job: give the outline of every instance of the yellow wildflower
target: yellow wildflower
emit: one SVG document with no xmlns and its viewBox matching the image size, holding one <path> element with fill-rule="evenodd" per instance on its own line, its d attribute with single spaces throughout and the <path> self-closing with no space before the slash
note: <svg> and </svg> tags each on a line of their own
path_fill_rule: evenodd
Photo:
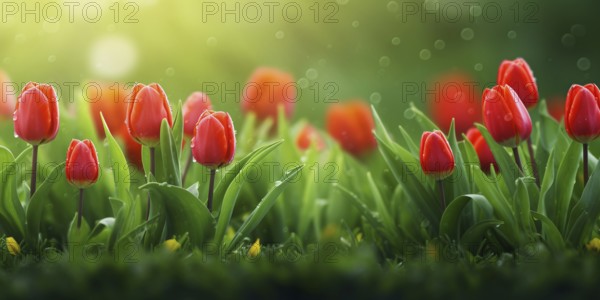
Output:
<svg viewBox="0 0 600 300">
<path fill-rule="evenodd" d="M 21 250 L 19 245 L 13 237 L 7 237 L 6 240 L 6 245 L 8 250 L 11 255 L 15 256 L 19 254 Z"/>
<path fill-rule="evenodd" d="M 171 252 L 174 252 L 181 248 L 181 244 L 175 239 L 169 239 L 164 242 L 164 247 Z"/>
<path fill-rule="evenodd" d="M 591 251 L 593 251 L 600 252 L 600 239 L 598 238 L 593 238 L 586 246 L 587 249 Z"/>
<path fill-rule="evenodd" d="M 260 239 L 257 239 L 248 251 L 248 257 L 254 258 L 255 257 L 259 256 L 261 251 Z"/>
</svg>

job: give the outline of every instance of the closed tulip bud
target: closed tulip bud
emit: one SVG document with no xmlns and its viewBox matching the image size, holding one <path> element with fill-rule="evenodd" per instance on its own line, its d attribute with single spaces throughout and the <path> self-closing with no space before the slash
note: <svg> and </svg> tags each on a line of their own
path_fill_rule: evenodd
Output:
<svg viewBox="0 0 600 300">
<path fill-rule="evenodd" d="M 313 143 L 318 151 L 324 149 L 325 143 L 321 135 L 313 126 L 309 124 L 305 124 L 299 132 L 296 139 L 296 144 L 299 149 L 304 150 L 308 149 Z"/>
<path fill-rule="evenodd" d="M 433 121 L 446 133 L 449 129 L 453 118 L 455 122 L 455 128 L 457 135 L 464 133 L 477 122 L 480 122 L 481 114 L 480 93 L 475 88 L 475 80 L 466 74 L 458 73 L 450 73 L 442 76 L 431 85 L 436 88 L 434 93 L 428 93 L 429 108 Z"/>
<path fill-rule="evenodd" d="M 29 82 L 23 89 L 19 98 L 13 115 L 14 125 L 14 132 L 16 136 L 33 145 L 38 145 L 46 143 L 54 139 L 58 133 L 59 123 L 59 110 L 57 96 L 54 89 L 51 85 Z"/>
<path fill-rule="evenodd" d="M 132 137 L 139 143 L 149 147 L 154 147 L 158 145 L 160 140 L 160 128 L 163 119 L 166 119 L 169 125 L 172 126 L 172 116 L 171 111 L 167 97 L 160 84 L 153 83 L 148 85 L 140 84 L 135 85 L 130 97 L 126 115 L 126 125 Z"/>
<path fill-rule="evenodd" d="M 168 239 L 163 244 L 165 249 L 170 252 L 175 252 L 181 248 L 181 244 L 175 239 Z"/>
<path fill-rule="evenodd" d="M 15 92 L 17 91 L 14 84 L 12 84 L 10 79 L 7 74 L 0 70 L 0 118 L 10 118 L 13 114 L 15 108 L 16 98 Z"/>
<path fill-rule="evenodd" d="M 201 116 L 197 122 L 191 143 L 191 150 L 195 161 L 211 169 L 215 169 L 229 164 L 234 158 L 236 143 L 234 127 L 231 118 L 228 113 L 220 111 L 214 112 L 207 109 Z"/>
<path fill-rule="evenodd" d="M 99 165 L 96 151 L 93 143 L 89 140 L 80 141 L 80 140 L 73 139 L 69 147 L 67 154 L 65 170 L 67 181 L 78 188 L 85 188 L 90 186 L 97 181 L 99 174 Z"/>
<path fill-rule="evenodd" d="M 110 131 L 113 135 L 118 134 L 125 125 L 127 106 L 127 97 L 130 93 L 125 84 L 89 83 L 86 90 L 88 103 L 90 103 L 90 111 L 95 128 L 97 133 L 100 138 L 105 138 L 105 133 L 101 117 L 101 113 L 104 118 Z"/>
<path fill-rule="evenodd" d="M 489 173 L 490 171 L 491 165 L 493 165 L 495 170 L 498 171 L 498 165 L 489 146 L 479 130 L 476 128 L 472 128 L 467 131 L 466 136 L 473 146 L 477 154 L 480 164 L 481 168 L 484 172 Z"/>
<path fill-rule="evenodd" d="M 572 85 L 568 92 L 565 109 L 565 128 L 568 134 L 573 140 L 586 144 L 600 136 L 600 91 L 595 84 L 588 84 L 584 86 L 578 85 Z"/>
<path fill-rule="evenodd" d="M 536 82 L 533 73 L 525 60 L 521 58 L 518 58 L 512 61 L 508 60 L 504 60 L 501 64 L 499 68 L 497 82 L 498 85 L 509 85 L 516 93 L 527 109 L 536 105 L 539 97 Z"/>
<path fill-rule="evenodd" d="M 261 248 L 260 239 L 257 239 L 252 245 L 248 251 L 247 255 L 251 258 L 255 258 L 259 256 L 261 252 Z"/>
<path fill-rule="evenodd" d="M 271 118 L 276 125 L 278 116 L 278 106 L 283 106 L 285 115 L 288 119 L 292 117 L 296 100 L 296 86 L 292 75 L 276 69 L 270 68 L 258 68 L 251 76 L 243 90 L 242 101 L 242 109 L 244 113 L 253 112 L 260 121 Z"/>
<path fill-rule="evenodd" d="M 183 113 L 184 130 L 184 134 L 188 137 L 192 138 L 195 126 L 200 116 L 207 110 L 211 110 L 211 102 L 208 96 L 201 92 L 193 92 L 187 99 L 182 109 Z"/>
<path fill-rule="evenodd" d="M 485 125 L 496 142 L 504 146 L 514 148 L 522 141 L 528 139 L 532 130 L 532 123 L 529 115 L 525 107 L 514 90 L 508 85 L 499 85 L 490 89 L 486 89 L 483 94 L 483 101 L 484 121 Z"/>
<path fill-rule="evenodd" d="M 423 171 L 426 175 L 433 176 L 436 180 L 440 180 L 449 176 L 453 171 L 455 166 L 454 155 L 446 138 L 442 132 L 438 130 L 431 132 L 424 132 L 422 135 L 420 147 L 420 163 Z"/>
<path fill-rule="evenodd" d="M 356 156 L 361 156 L 370 152 L 377 147 L 377 143 L 372 131 L 374 128 L 374 121 L 369 108 L 364 102 L 355 100 L 344 104 L 334 104 L 329 107 L 326 117 L 327 131 L 341 146 L 344 150 Z"/>
<path fill-rule="evenodd" d="M 11 255 L 15 256 L 19 254 L 20 254 L 21 250 L 19 243 L 12 237 L 7 237 L 5 240 L 7 249 Z"/>
</svg>

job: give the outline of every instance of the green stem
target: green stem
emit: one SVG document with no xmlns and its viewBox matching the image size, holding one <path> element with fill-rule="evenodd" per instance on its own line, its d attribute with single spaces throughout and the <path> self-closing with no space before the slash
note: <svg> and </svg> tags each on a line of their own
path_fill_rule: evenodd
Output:
<svg viewBox="0 0 600 300">
<path fill-rule="evenodd" d="M 438 188 L 440 192 L 440 202 L 443 212 L 446 208 L 445 191 L 444 189 L 443 180 L 439 179 L 437 182 Z"/>
<path fill-rule="evenodd" d="M 535 180 L 537 186 L 540 187 L 540 182 L 538 170 L 534 155 L 534 153 L 532 145 L 531 137 L 527 139 L 527 145 L 531 163 L 532 165 L 532 169 Z"/>
<path fill-rule="evenodd" d="M 79 191 L 79 197 L 78 214 L 77 225 L 77 229 L 80 229 L 82 221 L 83 206 L 84 190 L 85 189 L 80 188 Z"/>
<path fill-rule="evenodd" d="M 216 173 L 216 169 L 211 169 L 210 172 L 210 178 L 209 185 L 208 196 L 207 207 L 210 212 L 212 212 L 213 194 L 215 177 Z"/>
<path fill-rule="evenodd" d="M 36 190 L 37 172 L 37 171 L 38 149 L 39 145 L 33 145 L 32 160 L 32 172 L 31 177 L 30 194 L 30 198 L 33 196 Z"/>
<path fill-rule="evenodd" d="M 151 173 L 154 177 L 155 171 L 155 149 L 154 147 L 150 147 L 149 149 L 150 155 L 150 175 Z M 147 199 L 147 204 L 146 221 L 148 221 L 150 216 L 151 200 L 150 194 L 148 194 Z"/>
<path fill-rule="evenodd" d="M 587 185 L 589 175 L 588 156 L 588 145 L 589 144 L 585 143 L 583 145 L 583 169 L 584 175 L 583 173 L 584 179 L 584 188 L 586 184 Z"/>
<path fill-rule="evenodd" d="M 193 156 L 190 150 L 190 153 L 186 163 L 184 169 L 181 180 L 182 186 L 185 186 L 185 181 L 187 177 L 188 173 L 193 161 Z"/>
<path fill-rule="evenodd" d="M 518 149 L 518 147 L 515 147 L 511 149 L 513 149 L 513 153 L 515 161 L 518 167 L 520 172 L 521 172 L 521 176 L 523 174 L 523 170 L 519 154 Z"/>
</svg>

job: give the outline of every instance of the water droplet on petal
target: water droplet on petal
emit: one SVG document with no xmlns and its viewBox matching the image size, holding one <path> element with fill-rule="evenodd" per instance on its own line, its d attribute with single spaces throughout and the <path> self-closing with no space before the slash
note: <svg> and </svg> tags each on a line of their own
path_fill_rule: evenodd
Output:
<svg viewBox="0 0 600 300">
<path fill-rule="evenodd" d="M 513 118 L 513 117 L 512 113 L 509 113 L 504 116 L 504 120 L 508 122 L 512 120 Z"/>
</svg>

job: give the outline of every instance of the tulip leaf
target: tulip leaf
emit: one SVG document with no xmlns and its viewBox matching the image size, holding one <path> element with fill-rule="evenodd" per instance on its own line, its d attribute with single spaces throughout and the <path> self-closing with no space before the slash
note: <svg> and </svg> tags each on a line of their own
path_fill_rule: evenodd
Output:
<svg viewBox="0 0 600 300">
<path fill-rule="evenodd" d="M 166 182 L 173 185 L 181 186 L 181 181 L 179 164 L 179 160 L 177 152 L 177 147 L 180 147 L 181 144 L 176 144 L 172 133 L 168 123 L 166 119 L 163 119 L 161 124 L 160 137 L 160 153 L 162 156 L 162 161 L 164 172 L 166 178 Z"/>
<path fill-rule="evenodd" d="M 282 143 L 282 141 L 278 141 L 259 148 L 248 155 L 248 160 L 245 158 L 240 161 L 241 170 L 238 171 L 234 178 L 229 179 L 226 175 L 221 181 L 219 185 L 220 186 L 226 182 L 228 182 L 225 194 L 224 194 L 220 208 L 215 201 L 215 207 L 219 207 L 218 218 L 215 236 L 216 245 L 221 245 L 227 228 L 229 224 L 238 196 L 247 178 L 246 177 L 249 168 L 254 166 Z"/>
<path fill-rule="evenodd" d="M 495 228 L 504 224 L 504 222 L 496 219 L 485 219 L 487 220 L 482 220 L 467 229 L 462 236 L 459 242 L 470 250 L 472 246 L 476 245 L 481 242 L 484 238 L 488 230 Z"/>
<path fill-rule="evenodd" d="M 172 132 L 172 137 L 176 155 L 177 153 L 177 159 L 178 163 L 181 157 L 183 145 L 183 134 L 184 136 L 183 127 L 183 122 L 182 103 L 180 99 L 177 105 L 175 119 L 174 117 Z M 160 131 L 162 132 L 162 126 Z"/>
<path fill-rule="evenodd" d="M 53 184 L 57 182 L 59 177 L 64 177 L 64 171 L 65 163 L 63 162 L 53 169 L 42 183 L 38 186 L 36 191 L 31 198 L 26 210 L 26 228 L 27 232 L 26 236 L 30 239 L 31 245 L 36 245 L 36 242 L 40 233 L 40 228 L 43 212 L 47 202 L 48 194 Z"/>
<path fill-rule="evenodd" d="M 498 165 L 500 172 L 509 191 L 510 195 L 514 194 L 516 187 L 516 179 L 521 176 L 520 171 L 514 160 L 506 151 L 503 146 L 499 145 L 492 137 L 488 131 L 486 127 L 480 124 L 476 124 L 476 126 L 479 130 L 486 141 Z"/>
<path fill-rule="evenodd" d="M 106 165 L 111 167 L 115 188 L 115 197 L 127 204 L 131 203 L 130 189 L 131 173 L 124 154 L 109 129 L 103 114 L 101 112 L 101 117 L 103 124 L 108 150 Z"/>
<path fill-rule="evenodd" d="M 466 194 L 456 198 L 448 204 L 441 218 L 440 223 L 439 234 L 442 236 L 447 236 L 455 240 L 460 240 L 461 232 L 460 223 L 461 216 L 469 203 L 473 203 L 479 207 L 485 212 L 488 217 L 493 216 L 494 209 L 486 197 L 476 194 Z"/>
<path fill-rule="evenodd" d="M 415 157 L 419 157 L 419 148 L 415 143 L 403 126 L 399 126 L 399 129 L 401 133 L 402 138 L 403 138 L 408 149 Z"/>
<path fill-rule="evenodd" d="M 0 226 L 6 234 L 20 240 L 24 237 L 24 233 L 25 213 L 22 205 L 18 197 L 16 181 L 17 171 L 16 165 L 18 160 L 24 156 L 23 154 L 18 157 L 16 162 L 11 150 L 0 145 L 0 179 L 1 177 L 0 186 L 0 216 Z M 22 153 L 26 153 L 31 148 L 29 148 Z"/>
<path fill-rule="evenodd" d="M 268 192 L 240 227 L 227 247 L 226 254 L 241 241 L 241 239 L 245 237 L 256 228 L 256 227 L 272 208 L 279 196 L 288 185 L 295 179 L 298 174 L 300 174 L 304 166 L 302 165 L 294 168 L 287 172 Z"/>
<path fill-rule="evenodd" d="M 543 239 L 546 245 L 555 253 L 565 248 L 565 243 L 562 236 L 561 236 L 560 232 L 553 222 L 546 216 L 542 214 L 532 211 L 531 214 L 535 219 L 539 220 L 542 224 L 543 235 Z"/>
<path fill-rule="evenodd" d="M 469 191 L 468 182 L 469 184 L 469 178 L 467 178 L 467 174 L 461 151 L 458 144 L 455 132 L 455 123 L 454 118 L 451 123 L 448 135 L 448 141 L 452 151 L 455 163 L 455 168 L 451 176 L 448 177 L 443 181 L 451 184 L 453 191 L 453 196 L 451 200 L 461 195 L 467 194 Z"/>
<path fill-rule="evenodd" d="M 570 205 L 577 174 L 582 156 L 582 145 L 576 142 L 572 142 L 567 151 L 560 164 L 560 166 L 556 175 L 556 180 L 559 184 L 555 185 L 555 192 L 556 214 L 554 220 L 556 225 L 563 234 L 566 234 L 566 228 Z"/>
<path fill-rule="evenodd" d="M 427 131 L 440 130 L 438 126 L 432 121 L 421 111 L 411 102 L 409 108 L 405 110 L 404 116 L 408 119 L 413 120 L 411 119 L 415 119 L 416 121 L 420 126 L 422 130 L 423 131 Z"/>
<path fill-rule="evenodd" d="M 531 233 L 533 230 L 533 226 L 531 216 L 531 210 L 529 193 L 526 185 L 525 180 L 533 181 L 533 178 L 519 178 L 517 181 L 517 189 L 513 197 L 514 208 L 517 219 L 518 225 L 523 232 Z"/>
<path fill-rule="evenodd" d="M 315 221 L 313 217 L 316 213 L 316 200 L 318 196 L 318 193 L 316 185 L 317 183 L 312 176 L 306 176 L 304 182 L 304 189 L 302 193 L 301 207 L 299 211 L 298 224 L 298 235 L 304 237 L 311 221 Z M 305 162 L 307 166 L 319 166 L 317 162 L 317 151 L 313 144 L 305 154 L 306 159 Z"/>
<path fill-rule="evenodd" d="M 205 242 L 214 235 L 214 219 L 204 204 L 192 194 L 186 190 L 178 186 L 162 183 L 151 182 L 139 187 L 143 189 L 153 190 L 161 195 L 160 199 L 162 200 L 167 218 L 167 225 L 168 231 L 167 236 L 175 235 L 180 236 L 188 232 L 190 241 L 195 246 L 201 248 L 204 242 Z"/>
<path fill-rule="evenodd" d="M 600 164 L 597 164 L 584 189 L 580 199 L 575 205 L 571 211 L 568 221 L 567 234 L 568 232 L 567 238 L 573 245 L 578 246 L 588 242 L 591 237 L 592 231 L 597 220 L 600 215 L 600 201 L 598 201 L 598 195 L 600 195 Z"/>
<path fill-rule="evenodd" d="M 89 236 L 90 232 L 90 228 L 87 222 L 82 219 L 80 228 L 77 228 L 78 213 L 76 212 L 74 217 L 71 222 L 68 230 L 67 239 L 70 247 L 74 250 L 76 250 L 87 243 Z"/>
</svg>

